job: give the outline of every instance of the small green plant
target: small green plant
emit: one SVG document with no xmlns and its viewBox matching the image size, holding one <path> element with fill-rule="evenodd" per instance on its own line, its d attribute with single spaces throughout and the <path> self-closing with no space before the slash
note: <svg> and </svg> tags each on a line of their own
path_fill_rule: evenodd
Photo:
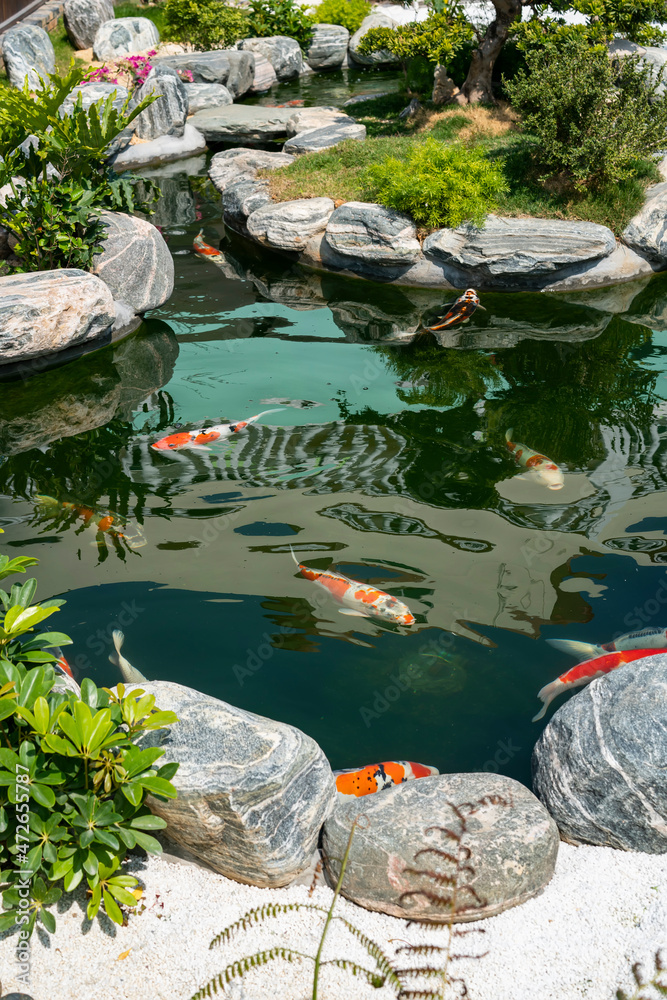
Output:
<svg viewBox="0 0 667 1000">
<path fill-rule="evenodd" d="M 199 50 L 208 50 L 231 47 L 235 42 L 249 33 L 247 12 L 237 7 L 217 0 L 166 0 L 164 7 L 164 19 L 168 37 L 175 42 L 192 44 Z"/>
<path fill-rule="evenodd" d="M 635 963 L 632 967 L 632 974 L 636 984 L 636 988 L 631 995 L 619 988 L 616 993 L 617 1000 L 652 1000 L 656 996 L 667 996 L 667 966 L 662 958 L 660 951 L 655 953 L 654 964 L 654 973 L 647 979 L 640 963 Z"/>
<path fill-rule="evenodd" d="M 500 169 L 489 161 L 483 150 L 459 144 L 444 144 L 431 137 L 414 146 L 404 161 L 391 157 L 368 168 L 365 179 L 374 196 L 384 205 L 409 213 L 418 222 L 430 227 L 456 227 L 468 219 L 481 226 L 487 213 L 495 207 L 497 198 L 506 188 L 506 182 Z"/>
<path fill-rule="evenodd" d="M 249 0 L 248 34 L 253 37 L 287 36 L 296 39 L 303 51 L 307 50 L 312 38 L 312 19 L 300 5 L 293 0 Z"/>
<path fill-rule="evenodd" d="M 456 54 L 469 45 L 473 37 L 473 30 L 460 9 L 458 0 L 443 0 L 440 10 L 430 10 L 426 20 L 418 22 L 409 22 L 396 28 L 372 28 L 365 33 L 359 44 L 359 52 L 366 54 L 381 51 L 387 51 L 400 60 L 407 77 L 407 61 L 418 56 L 426 58 L 431 64 L 446 66 Z"/>
<path fill-rule="evenodd" d="M 354 34 L 361 25 L 362 21 L 371 13 L 372 7 L 366 0 L 322 0 L 322 3 L 313 9 L 312 18 L 315 23 L 320 23 L 340 25 L 348 29 L 350 34 Z"/>
</svg>

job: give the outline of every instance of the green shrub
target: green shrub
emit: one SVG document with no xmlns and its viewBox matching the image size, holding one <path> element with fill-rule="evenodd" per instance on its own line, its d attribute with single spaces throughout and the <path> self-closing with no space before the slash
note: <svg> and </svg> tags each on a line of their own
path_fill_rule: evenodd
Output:
<svg viewBox="0 0 667 1000">
<path fill-rule="evenodd" d="M 388 51 L 400 60 L 405 71 L 409 59 L 422 55 L 433 64 L 447 65 L 463 47 L 468 46 L 473 36 L 473 30 L 456 4 L 447 1 L 442 4 L 442 11 L 430 10 L 426 20 L 419 22 L 410 22 L 395 28 L 372 28 L 365 33 L 359 44 L 359 50 L 363 55 L 379 51 Z"/>
<path fill-rule="evenodd" d="M 610 61 L 605 46 L 589 46 L 583 35 L 571 33 L 558 42 L 525 52 L 528 72 L 520 71 L 512 81 L 504 81 L 505 90 L 515 108 L 521 113 L 525 130 L 536 137 L 534 160 L 546 175 L 563 172 L 577 189 L 617 182 L 632 177 L 635 162 L 664 148 L 667 125 L 667 97 L 656 94 L 663 72 L 654 76 L 652 68 L 635 59 L 626 58 L 615 64 Z"/>
<path fill-rule="evenodd" d="M 344 26 L 352 35 L 357 31 L 365 17 L 371 13 L 372 7 L 366 0 L 323 0 L 323 2 L 315 8 L 312 15 L 313 21 L 317 23 L 334 24 Z"/>
<path fill-rule="evenodd" d="M 293 0 L 249 0 L 248 35 L 254 37 L 268 37 L 278 35 L 291 37 L 296 40 L 304 52 L 308 47 L 312 38 L 312 29 L 313 19 Z"/>
<path fill-rule="evenodd" d="M 424 142 L 416 144 L 404 161 L 390 156 L 382 162 L 368 168 L 365 179 L 375 198 L 388 207 L 408 212 L 416 221 L 431 227 L 455 227 L 468 219 L 481 226 L 487 213 L 495 208 L 495 200 L 506 188 L 506 183 L 500 170 L 489 161 L 482 150 L 458 144 L 446 145 L 428 137 Z"/>
<path fill-rule="evenodd" d="M 168 38 L 176 42 L 193 44 L 197 50 L 208 50 L 231 47 L 235 42 L 249 33 L 246 12 L 232 5 L 225 4 L 219 0 L 167 0 L 164 9 L 164 19 Z"/>
</svg>

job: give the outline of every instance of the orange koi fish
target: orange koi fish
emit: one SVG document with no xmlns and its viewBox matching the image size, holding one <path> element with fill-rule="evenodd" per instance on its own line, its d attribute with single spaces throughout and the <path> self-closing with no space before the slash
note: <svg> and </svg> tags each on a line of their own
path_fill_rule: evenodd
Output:
<svg viewBox="0 0 667 1000">
<path fill-rule="evenodd" d="M 550 490 L 558 490 L 564 487 L 564 478 L 562 470 L 551 459 L 532 450 L 526 446 L 512 441 L 513 429 L 509 428 L 505 434 L 508 450 L 512 452 L 518 464 L 527 469 L 534 481 L 547 486 Z M 527 478 L 521 476 L 515 478 Z"/>
<path fill-rule="evenodd" d="M 481 306 L 480 299 L 475 289 L 467 289 L 463 294 L 452 303 L 445 307 L 446 313 L 436 323 L 424 329 L 434 332 L 467 322 L 478 308 L 485 311 L 485 307 Z"/>
<path fill-rule="evenodd" d="M 82 520 L 86 526 L 93 524 L 99 532 L 109 532 L 112 528 L 114 533 L 122 538 L 124 533 L 121 529 L 125 529 L 125 521 L 117 515 L 92 508 L 65 501 L 61 501 L 46 495 L 37 495 L 36 499 L 43 507 L 56 506 L 66 510 L 75 512 L 76 516 Z"/>
<path fill-rule="evenodd" d="M 221 251 L 215 249 L 204 241 L 203 236 L 203 229 L 201 229 L 195 238 L 193 243 L 194 251 L 198 254 L 209 258 L 215 263 L 226 263 L 226 259 L 224 255 Z"/>
<path fill-rule="evenodd" d="M 303 577 L 314 582 L 329 592 L 336 601 L 348 606 L 339 610 L 340 614 L 351 616 L 377 618 L 397 624 L 412 625 L 416 620 L 405 603 L 370 585 L 364 584 L 333 572 L 312 570 L 299 563 L 293 551 L 290 549 L 294 561 Z"/>
<path fill-rule="evenodd" d="M 358 769 L 346 769 L 333 772 L 336 779 L 336 788 L 339 793 L 345 795 L 353 795 L 359 797 L 378 792 L 411 779 L 416 779 L 440 774 L 438 768 L 409 761 L 386 761 L 381 763 L 368 765 Z"/>
<path fill-rule="evenodd" d="M 191 449 L 209 451 L 208 444 L 213 442 L 224 441 L 232 435 L 245 428 L 267 414 L 278 412 L 280 408 L 261 412 L 243 421 L 232 422 L 184 432 L 179 432 L 165 437 L 152 444 L 151 448 L 158 450 L 178 450 L 186 447 Z"/>
<path fill-rule="evenodd" d="M 538 694 L 538 698 L 544 703 L 540 712 L 531 721 L 537 721 L 544 716 L 549 705 L 561 692 L 586 685 L 596 678 L 612 671 L 617 668 L 635 660 L 649 656 L 667 652 L 667 647 L 658 649 L 642 649 L 628 650 L 606 654 L 578 664 L 541 689 Z"/>
</svg>

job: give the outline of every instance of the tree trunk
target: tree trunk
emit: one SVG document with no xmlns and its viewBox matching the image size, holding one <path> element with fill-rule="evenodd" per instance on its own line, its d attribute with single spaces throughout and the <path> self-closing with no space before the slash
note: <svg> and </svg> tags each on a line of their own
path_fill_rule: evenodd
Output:
<svg viewBox="0 0 667 1000">
<path fill-rule="evenodd" d="M 432 102 L 436 105 L 440 105 L 448 103 L 456 99 L 460 92 L 453 80 L 448 75 L 446 66 L 439 64 L 435 67 L 434 78 L 434 84 L 432 94 Z"/>
<path fill-rule="evenodd" d="M 492 88 L 492 74 L 495 63 L 509 34 L 510 27 L 521 14 L 522 0 L 493 0 L 497 17 L 489 24 L 485 36 L 473 54 L 467 77 L 459 95 L 454 99 L 461 104 L 481 102 L 488 103 L 496 103 Z"/>
</svg>

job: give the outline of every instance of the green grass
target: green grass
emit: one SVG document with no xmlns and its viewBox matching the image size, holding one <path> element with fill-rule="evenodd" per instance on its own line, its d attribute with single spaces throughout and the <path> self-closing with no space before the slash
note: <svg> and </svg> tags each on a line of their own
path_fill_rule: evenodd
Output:
<svg viewBox="0 0 667 1000">
<path fill-rule="evenodd" d="M 137 4 L 126 2 L 116 6 L 114 12 L 115 18 L 128 17 L 143 17 L 152 21 L 156 26 L 159 32 L 161 40 L 165 39 L 167 35 L 163 4 Z"/>
</svg>

